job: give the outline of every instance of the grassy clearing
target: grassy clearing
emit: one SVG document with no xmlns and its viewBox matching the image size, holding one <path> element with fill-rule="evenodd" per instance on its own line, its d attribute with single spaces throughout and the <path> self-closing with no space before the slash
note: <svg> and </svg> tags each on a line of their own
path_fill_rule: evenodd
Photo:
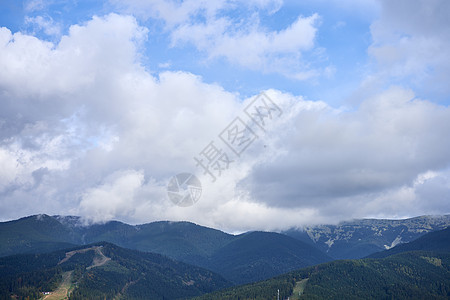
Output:
<svg viewBox="0 0 450 300">
<path fill-rule="evenodd" d="M 304 289 L 309 278 L 307 278 L 302 280 L 301 280 L 297 282 L 293 290 L 293 293 L 290 298 L 292 300 L 297 300 L 301 298 L 299 297 L 304 291 Z"/>
<path fill-rule="evenodd" d="M 42 300 L 59 300 L 68 299 L 68 292 L 71 287 L 72 283 L 72 275 L 73 271 L 71 271 L 63 273 L 63 279 L 60 285 L 55 291 L 50 294 L 45 296 Z"/>
</svg>

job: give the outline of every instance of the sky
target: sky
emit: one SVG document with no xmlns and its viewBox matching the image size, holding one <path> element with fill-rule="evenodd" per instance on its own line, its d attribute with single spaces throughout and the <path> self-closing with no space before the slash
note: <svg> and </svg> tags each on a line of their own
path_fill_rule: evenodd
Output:
<svg viewBox="0 0 450 300">
<path fill-rule="evenodd" d="M 445 0 L 306 0 L 302 1 L 262 0 L 131 0 L 127 1 L 49 0 L 0 0 L 0 220 L 4 221 L 39 213 L 82 216 L 87 224 L 115 220 L 136 224 L 161 220 L 188 221 L 230 232 L 253 230 L 277 230 L 323 223 L 329 224 L 356 218 L 397 218 L 450 213 L 450 77 L 450 2 Z M 169 181 L 179 173 L 195 174 L 201 184 L 201 196 L 195 204 L 186 207 L 173 204 L 167 192 Z"/>
</svg>

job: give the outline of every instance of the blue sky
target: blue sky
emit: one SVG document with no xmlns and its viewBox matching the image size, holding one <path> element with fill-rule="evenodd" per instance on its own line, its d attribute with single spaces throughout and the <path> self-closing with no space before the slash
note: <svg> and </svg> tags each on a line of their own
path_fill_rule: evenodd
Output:
<svg viewBox="0 0 450 300">
<path fill-rule="evenodd" d="M 88 1 L 31 0 L 0 2 L 0 161 L 0 219 L 11 219 L 25 214 L 44 213 L 81 215 L 94 222 L 116 219 L 137 223 L 163 219 L 186 220 L 231 231 L 254 229 L 280 229 L 307 224 L 366 217 L 401 217 L 449 212 L 450 162 L 448 135 L 450 128 L 450 61 L 446 52 L 450 45 L 450 6 L 447 1 L 327 0 L 284 1 L 280 0 L 221 0 L 213 1 L 175 0 Z M 192 159 L 232 121 L 262 90 L 284 110 L 283 116 L 214 184 L 203 178 Z M 167 198 L 165 189 L 171 176 L 183 171 L 198 172 L 204 189 L 201 201 L 189 208 L 174 207 Z M 26 202 L 21 208 L 11 203 Z"/>
<path fill-rule="evenodd" d="M 241 4 L 237 4 L 220 12 L 235 23 L 232 28 L 237 29 L 240 22 L 252 23 L 257 20 L 262 31 L 280 31 L 288 27 L 300 16 L 308 17 L 315 14 L 319 15 L 315 27 L 319 30 L 314 38 L 314 47 L 303 53 L 301 59 L 308 65 L 307 69 L 321 73 L 328 67 L 330 73 L 313 75 L 305 80 L 297 80 L 270 68 L 262 72 L 234 63 L 223 57 L 208 59 L 207 54 L 191 44 L 171 45 L 170 32 L 163 20 L 137 16 L 139 23 L 149 29 L 148 38 L 142 49 L 143 58 L 141 62 L 149 71 L 178 70 L 187 71 L 201 76 L 207 83 L 218 83 L 228 90 L 237 92 L 247 97 L 264 89 L 275 88 L 297 94 L 307 95 L 311 99 L 322 100 L 338 105 L 344 103 L 370 67 L 367 49 L 371 42 L 370 31 L 370 24 L 376 17 L 377 13 L 374 5 L 360 5 L 355 14 L 351 7 L 342 7 L 337 3 L 327 3 L 323 1 L 306 1 L 302 4 L 295 1 L 288 1 L 283 4 L 273 4 L 275 8 L 269 6 L 262 9 L 248 8 Z M 17 1 L 10 4 L 4 4 L 1 13 L 1 24 L 14 32 L 20 31 L 34 35 L 39 38 L 57 43 L 61 35 L 67 34 L 70 26 L 76 24 L 82 24 L 90 20 L 93 15 L 101 16 L 112 12 L 121 13 L 131 13 L 109 2 L 93 1 Z M 58 29 L 50 34 L 43 28 L 29 19 L 40 17 Z M 201 13 L 193 18 L 193 22 L 203 22 Z M 318 88 L 325 85 L 328 89 Z"/>
<path fill-rule="evenodd" d="M 382 10 L 382 3 L 375 1 L 255 1 L 254 5 L 244 5 L 238 1 L 232 1 L 218 10 L 216 18 L 225 17 L 231 21 L 230 30 L 239 30 L 257 22 L 260 30 L 267 32 L 281 31 L 289 27 L 299 16 L 308 17 L 316 14 L 318 18 L 313 27 L 318 30 L 312 40 L 314 44 L 311 48 L 301 52 L 301 57 L 296 57 L 295 61 L 302 61 L 298 68 L 312 73 L 302 80 L 295 79 L 288 71 L 277 70 L 273 66 L 262 69 L 254 66 L 250 67 L 232 61 L 222 55 L 210 58 L 207 49 L 202 49 L 190 42 L 174 45 L 171 38 L 171 29 L 164 17 L 153 16 L 157 1 L 131 1 L 128 6 L 114 1 L 39 1 L 3 1 L 0 16 L 0 25 L 8 28 L 12 31 L 31 34 L 41 39 L 57 43 L 62 35 L 67 35 L 70 25 L 87 23 L 94 15 L 101 16 L 111 13 L 130 14 L 135 16 L 140 25 L 149 29 L 147 38 L 141 49 L 142 57 L 140 62 L 153 74 L 166 70 L 177 70 L 186 71 L 201 76 L 205 82 L 219 84 L 230 91 L 237 92 L 244 96 L 250 96 L 264 89 L 273 88 L 295 94 L 300 94 L 312 100 L 322 100 L 335 106 L 351 106 L 355 102 L 353 94 L 367 77 L 377 72 L 377 65 L 369 51 L 370 47 L 374 42 L 371 32 L 371 25 L 381 18 Z M 448 90 L 440 91 L 440 87 L 428 87 L 411 79 L 407 76 L 390 78 L 386 85 L 396 84 L 415 89 L 418 96 L 445 104 L 449 104 Z M 193 24 L 205 22 L 204 12 L 200 10 L 191 13 L 189 22 Z M 425 72 L 434 73 L 434 65 L 425 63 Z M 398 31 L 398 37 L 411 36 L 411 33 Z M 43 23 L 39 24 L 34 18 L 41 18 Z"/>
</svg>

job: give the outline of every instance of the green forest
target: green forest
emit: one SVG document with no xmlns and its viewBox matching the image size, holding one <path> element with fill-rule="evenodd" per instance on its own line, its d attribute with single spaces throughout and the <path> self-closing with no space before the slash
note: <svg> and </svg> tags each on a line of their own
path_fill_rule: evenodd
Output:
<svg viewBox="0 0 450 300">
<path fill-rule="evenodd" d="M 126 249 L 107 243 L 98 244 L 45 254 L 22 255 L 0 258 L 0 299 L 39 299 L 43 296 L 43 292 L 54 291 L 62 282 L 64 272 L 71 272 L 71 286 L 69 299 L 174 299 L 191 297 L 200 295 L 230 286 L 231 284 L 220 276 L 210 271 L 173 260 L 158 254 L 147 253 Z M 95 266 L 101 259 L 95 249 L 100 249 L 103 256 L 108 258 L 103 265 Z M 64 261 L 69 252 L 75 252 L 68 260 Z"/>
<path fill-rule="evenodd" d="M 277 299 L 277 290 L 280 290 L 280 299 L 336 299 L 450 299 L 450 254 L 417 251 L 399 254 L 382 259 L 341 260 L 323 264 L 293 272 L 265 281 L 233 288 L 196 298 L 197 300 L 216 299 L 242 300 L 247 299 L 261 300 L 266 299 Z M 296 284 L 304 279 L 308 279 L 301 295 L 294 295 L 293 291 Z"/>
<path fill-rule="evenodd" d="M 450 228 L 429 233 L 412 241 L 362 259 L 335 260 L 330 262 L 319 263 L 323 260 L 329 261 L 329 257 L 315 253 L 316 249 L 303 243 L 292 242 L 292 238 L 273 233 L 254 232 L 240 235 L 220 246 L 209 245 L 208 249 L 217 248 L 215 252 L 198 260 L 210 259 L 209 265 L 220 272 L 214 272 L 210 269 L 185 263 L 163 255 L 124 248 L 106 242 L 102 242 L 45 253 L 23 254 L 0 257 L 0 299 L 42 299 L 46 292 L 55 297 L 67 297 L 72 299 L 195 299 L 199 300 L 220 299 L 277 299 L 278 293 L 281 299 L 450 299 Z M 199 239 L 201 234 L 190 224 L 178 224 L 174 233 L 160 237 L 160 241 L 168 241 L 171 235 L 176 236 L 174 247 L 180 243 L 179 236 L 194 234 Z M 185 250 L 173 249 L 172 253 L 187 255 Z M 310 267 L 296 268 L 296 256 L 298 265 L 306 264 Z M 161 223 L 163 230 L 167 229 L 167 223 Z M 258 281 L 254 278 L 273 278 Z M 291 268 L 289 274 L 282 271 Z M 38 232 L 32 232 L 35 237 Z"/>
</svg>

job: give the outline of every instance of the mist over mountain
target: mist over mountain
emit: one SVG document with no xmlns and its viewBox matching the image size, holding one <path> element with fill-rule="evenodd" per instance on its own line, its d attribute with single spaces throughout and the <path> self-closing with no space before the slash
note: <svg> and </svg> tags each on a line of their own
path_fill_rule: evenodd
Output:
<svg viewBox="0 0 450 300">
<path fill-rule="evenodd" d="M 450 299 L 449 265 L 450 189 L 450 0 L 302 0 L 79 0 L 4 0 L 0 2 L 0 300 L 93 300 L 187 299 L 191 297 L 222 300 L 375 299 Z"/>
<path fill-rule="evenodd" d="M 228 299 L 223 295 L 249 295 L 247 291 L 261 290 L 264 296 L 254 299 L 266 299 L 268 287 L 282 286 L 283 294 L 288 295 L 296 288 L 312 295 L 345 295 L 334 289 L 341 284 L 362 284 L 361 288 L 353 291 L 362 295 L 371 295 L 370 282 L 361 282 L 355 277 L 348 278 L 344 283 L 338 283 L 335 277 L 350 272 L 356 276 L 362 274 L 371 280 L 375 280 L 380 267 L 384 268 L 385 276 L 403 288 L 389 290 L 386 295 L 410 295 L 412 288 L 410 279 L 392 279 L 395 273 L 394 266 L 403 265 L 409 268 L 421 268 L 415 276 L 430 276 L 441 282 L 443 276 L 433 277 L 434 271 L 421 260 L 442 264 L 447 263 L 446 253 L 450 250 L 448 233 L 450 216 L 424 216 L 401 220 L 383 220 L 367 219 L 344 222 L 338 225 L 324 225 L 307 227 L 302 230 L 292 230 L 281 233 L 256 231 L 235 235 L 187 222 L 173 222 L 163 221 L 137 225 L 130 225 L 116 220 L 100 224 L 85 224 L 82 218 L 74 216 L 51 216 L 43 214 L 0 223 L 0 267 L 2 284 L 9 286 L 7 294 L 24 295 L 39 295 L 46 290 L 69 292 L 68 286 L 76 299 L 111 297 L 117 295 L 145 300 L 151 293 L 155 297 L 173 297 L 199 296 L 208 292 L 238 284 L 252 283 L 252 285 L 230 290 L 224 294 L 218 291 L 212 299 Z M 387 257 L 399 253 L 424 250 L 438 252 L 442 254 L 404 255 L 375 264 L 369 261 L 361 261 L 326 263 L 342 256 L 352 259 L 364 256 L 377 257 Z M 268 281 L 266 288 L 260 289 L 257 281 L 264 280 L 298 269 L 304 270 L 290 279 Z M 442 282 L 444 291 L 426 287 L 421 295 L 443 295 L 447 283 Z M 24 279 L 23 284 L 13 284 L 19 277 Z M 327 293 L 317 289 L 317 285 L 327 289 Z M 171 296 L 163 290 L 167 288 L 174 292 Z M 309 266 L 319 266 L 319 268 L 301 269 Z"/>
<path fill-rule="evenodd" d="M 181 260 L 188 260 L 192 262 L 203 257 L 208 257 L 231 242 L 240 240 L 248 235 L 234 235 L 218 230 L 198 225 L 188 222 L 176 222 L 162 221 L 138 225 L 131 225 L 117 221 L 111 221 L 101 224 L 85 224 L 82 218 L 74 216 L 58 216 L 37 215 L 0 223 L 0 256 L 12 254 L 44 251 L 48 249 L 62 248 L 72 244 L 79 245 L 102 241 L 107 241 L 124 247 L 163 254 Z M 301 229 L 292 229 L 280 233 L 315 247 L 335 259 L 346 258 L 360 258 L 416 239 L 429 232 L 446 228 L 450 225 L 450 215 L 442 216 L 422 216 L 403 220 L 366 219 L 343 222 L 337 225 L 322 225 L 305 227 Z"/>
<path fill-rule="evenodd" d="M 220 274 L 228 280 L 235 283 L 246 283 L 271 277 L 295 269 L 331 260 L 331 258 L 313 246 L 282 234 L 265 232 L 251 232 L 239 235 L 231 235 L 218 230 L 209 228 L 186 222 L 170 222 L 164 221 L 138 225 L 130 225 L 116 221 L 112 221 L 102 224 L 83 225 L 80 218 L 71 216 L 67 217 L 59 216 L 36 215 L 9 222 L 0 223 L 0 256 L 4 256 L 21 253 L 39 253 L 66 248 L 72 245 L 82 245 L 106 241 L 125 248 L 161 254 L 180 261 L 209 269 Z"/>
</svg>

